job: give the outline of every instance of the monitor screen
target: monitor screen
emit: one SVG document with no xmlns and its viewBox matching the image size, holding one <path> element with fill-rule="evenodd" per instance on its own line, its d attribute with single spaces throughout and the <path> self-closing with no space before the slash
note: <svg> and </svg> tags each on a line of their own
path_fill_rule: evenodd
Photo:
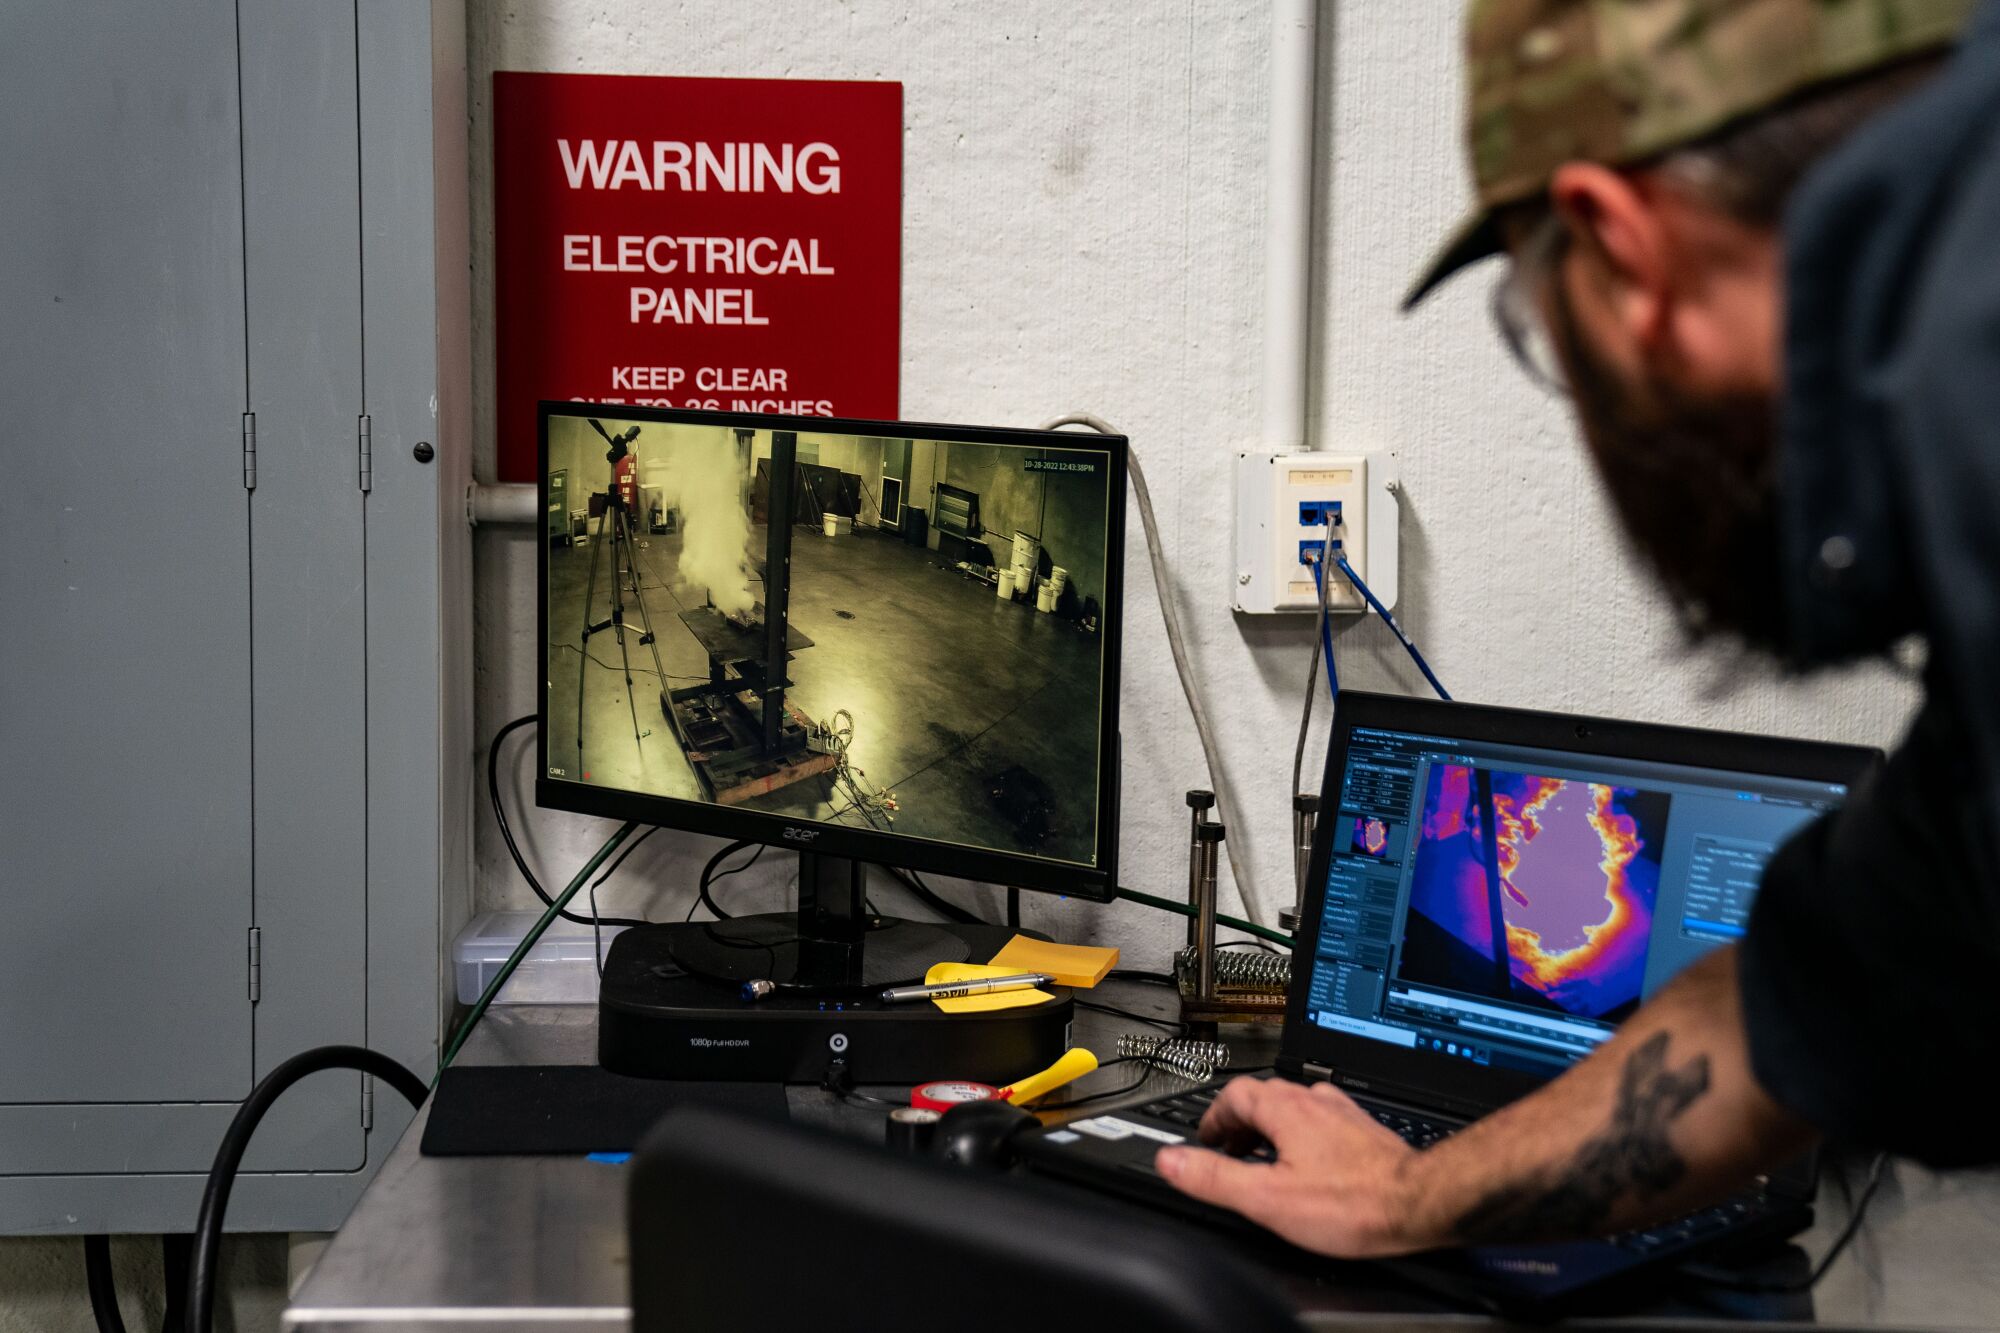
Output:
<svg viewBox="0 0 2000 1333">
<path fill-rule="evenodd" d="M 1547 1078 L 1587 1054 L 1684 966 L 1743 933 L 1762 869 L 1780 843 L 1847 795 L 1841 784 L 1357 727 L 1348 738 L 1323 902 L 1305 1006 L 1306 1020 L 1320 1027 L 1457 1063 Z"/>
<path fill-rule="evenodd" d="M 542 445 L 547 529 L 542 572 L 546 682 L 542 803 L 1089 896 L 1109 894 L 1114 840 L 1116 629 L 1122 556 L 1123 442 L 1115 437 L 544 404 Z"/>
</svg>

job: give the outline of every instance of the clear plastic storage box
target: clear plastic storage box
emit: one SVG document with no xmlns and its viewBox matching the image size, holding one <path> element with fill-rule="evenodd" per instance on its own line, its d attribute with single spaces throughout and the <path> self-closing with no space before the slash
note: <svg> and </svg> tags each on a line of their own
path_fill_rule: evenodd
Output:
<svg viewBox="0 0 2000 1333">
<path fill-rule="evenodd" d="M 597 1001 L 599 987 L 591 927 L 557 919 L 536 944 L 497 995 L 494 1003 L 591 1004 Z M 484 912 L 471 919 L 453 941 L 453 955 L 457 998 L 466 1005 L 473 1004 L 541 914 L 534 912 Z M 604 926 L 601 937 L 606 952 L 622 927 Z"/>
</svg>

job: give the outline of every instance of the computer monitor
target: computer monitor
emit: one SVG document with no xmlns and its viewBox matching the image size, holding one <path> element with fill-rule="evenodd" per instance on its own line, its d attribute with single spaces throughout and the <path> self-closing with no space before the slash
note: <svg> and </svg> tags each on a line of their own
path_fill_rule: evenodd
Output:
<svg viewBox="0 0 2000 1333">
<path fill-rule="evenodd" d="M 1323 908 L 1300 939 L 1311 958 L 1308 984 L 1293 996 L 1294 1018 L 1317 1029 L 1326 1058 L 1383 1084 L 1419 1080 L 1432 1087 L 1442 1062 L 1462 1070 L 1452 1081 L 1490 1105 L 1547 1080 L 1594 1049 L 1687 964 L 1742 935 L 1765 864 L 1790 835 L 1845 800 L 1850 787 L 1880 756 L 1870 749 L 1361 695 L 1343 695 L 1325 779 L 1330 826 L 1319 830 L 1314 864 L 1325 877 Z"/>
<path fill-rule="evenodd" d="M 819 857 L 942 873 L 1107 901 L 1117 883 L 1117 707 L 1126 441 L 1102 435 L 545 402 L 540 407 L 541 504 L 568 506 L 550 521 L 540 564 L 539 627 L 546 657 L 536 801 L 543 806 L 757 841 Z"/>
</svg>

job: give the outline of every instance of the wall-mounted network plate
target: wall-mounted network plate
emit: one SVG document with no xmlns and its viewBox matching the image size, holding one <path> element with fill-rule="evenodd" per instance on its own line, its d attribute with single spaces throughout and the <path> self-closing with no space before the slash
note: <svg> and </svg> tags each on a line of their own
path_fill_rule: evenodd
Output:
<svg viewBox="0 0 2000 1333">
<path fill-rule="evenodd" d="M 1388 454 L 1344 455 L 1314 451 L 1283 453 L 1239 451 L 1236 461 L 1233 610 L 1246 614 L 1314 613 L 1318 594 L 1304 553 L 1318 550 L 1329 532 L 1328 519 L 1337 512 L 1340 522 L 1334 531 L 1341 553 L 1386 607 L 1393 609 L 1397 599 L 1398 485 L 1395 459 Z M 1366 611 L 1362 598 L 1335 568 L 1329 609 L 1346 612 Z"/>
</svg>

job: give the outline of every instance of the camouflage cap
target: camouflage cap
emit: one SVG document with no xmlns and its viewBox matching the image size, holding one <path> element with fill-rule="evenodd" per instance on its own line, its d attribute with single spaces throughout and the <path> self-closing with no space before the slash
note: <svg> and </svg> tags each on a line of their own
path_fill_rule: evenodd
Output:
<svg viewBox="0 0 2000 1333">
<path fill-rule="evenodd" d="M 1495 217 L 1502 208 L 1541 194 L 1557 167 L 1573 160 L 1632 165 L 1697 140 L 1807 89 L 1951 44 L 1979 0 L 1470 0 L 1467 19 L 1467 142 L 1477 194 L 1476 212 L 1458 230 L 1405 298 L 1406 310 L 1459 268 L 1500 251 Z"/>
</svg>

